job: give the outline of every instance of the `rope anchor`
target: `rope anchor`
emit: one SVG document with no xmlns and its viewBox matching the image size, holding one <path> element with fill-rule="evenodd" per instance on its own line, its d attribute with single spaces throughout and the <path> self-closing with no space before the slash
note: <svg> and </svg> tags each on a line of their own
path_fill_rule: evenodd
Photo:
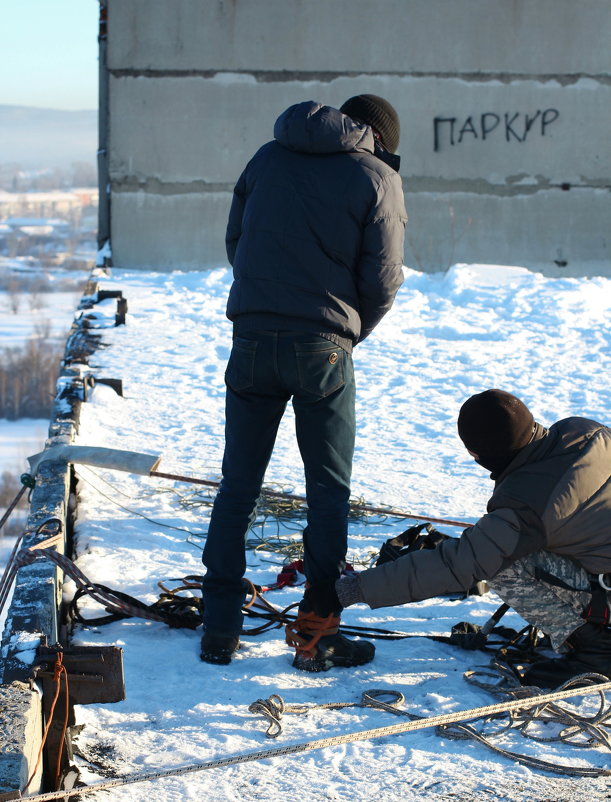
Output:
<svg viewBox="0 0 611 802">
<path fill-rule="evenodd" d="M 394 714 L 407 716 L 414 719 L 418 717 L 397 708 L 405 702 L 405 696 L 400 692 L 394 690 L 380 689 L 373 689 L 363 693 L 360 702 L 333 703 L 327 703 L 312 705 L 287 705 L 279 694 L 273 694 L 265 700 L 259 699 L 249 705 L 249 712 L 261 715 L 267 719 L 269 724 L 266 734 L 267 738 L 277 738 L 283 731 L 281 720 L 284 713 L 305 714 L 314 709 L 341 709 L 351 707 L 368 707 L 385 710 Z M 384 701 L 382 697 L 390 697 L 390 701 Z"/>
</svg>

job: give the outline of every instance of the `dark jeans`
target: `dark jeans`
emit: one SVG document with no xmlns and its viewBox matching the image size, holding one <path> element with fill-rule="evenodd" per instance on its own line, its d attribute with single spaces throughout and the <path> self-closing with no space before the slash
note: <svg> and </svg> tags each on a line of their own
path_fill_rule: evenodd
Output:
<svg viewBox="0 0 611 802">
<path fill-rule="evenodd" d="M 295 415 L 296 436 L 304 466 L 308 510 L 307 525 L 303 534 L 305 575 L 310 582 L 337 578 L 344 566 L 347 544 L 347 521 L 355 430 L 355 389 L 352 356 L 321 336 L 291 332 L 254 331 L 235 339 L 226 372 L 226 438 L 222 469 L 223 477 L 213 508 L 203 558 L 207 571 L 203 581 L 204 625 L 208 631 L 225 634 L 239 634 L 242 624 L 241 607 L 245 598 L 245 590 L 242 580 L 246 569 L 245 538 L 254 516 L 265 472 L 273 450 L 277 430 L 288 401 L 292 398 Z"/>
</svg>

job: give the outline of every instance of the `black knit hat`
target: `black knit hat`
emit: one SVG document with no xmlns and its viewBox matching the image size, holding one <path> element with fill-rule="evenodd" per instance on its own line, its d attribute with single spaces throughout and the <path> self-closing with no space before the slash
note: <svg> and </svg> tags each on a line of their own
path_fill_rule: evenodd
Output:
<svg viewBox="0 0 611 802">
<path fill-rule="evenodd" d="M 459 435 L 468 450 L 478 455 L 478 462 L 493 471 L 500 472 L 520 449 L 530 442 L 535 424 L 532 414 L 522 401 L 510 393 L 497 389 L 492 389 L 472 396 L 462 405 L 457 422 Z"/>
<path fill-rule="evenodd" d="M 386 150 L 395 154 L 399 144 L 400 134 L 400 122 L 397 113 L 391 104 L 383 98 L 372 94 L 362 94 L 350 98 L 341 106 L 340 111 L 356 121 L 370 125 L 380 136 L 382 144 Z"/>
</svg>

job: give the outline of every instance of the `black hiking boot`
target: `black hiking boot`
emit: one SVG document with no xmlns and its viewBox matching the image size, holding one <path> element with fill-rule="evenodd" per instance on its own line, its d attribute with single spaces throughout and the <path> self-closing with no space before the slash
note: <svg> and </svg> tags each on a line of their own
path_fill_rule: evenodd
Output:
<svg viewBox="0 0 611 802">
<path fill-rule="evenodd" d="M 567 639 L 567 643 L 572 647 L 572 651 L 566 656 L 534 663 L 523 675 L 521 679 L 522 685 L 532 685 L 544 688 L 555 688 L 580 674 L 599 674 L 611 680 L 611 628 L 587 623 L 578 629 Z"/>
<path fill-rule="evenodd" d="M 368 641 L 350 640 L 338 632 L 340 617 L 332 614 L 324 618 L 313 613 L 300 610 L 295 622 L 286 626 L 286 642 L 297 650 L 292 664 L 296 669 L 312 672 L 322 672 L 334 667 L 351 667 L 366 664 L 374 658 L 375 646 Z"/>
<path fill-rule="evenodd" d="M 240 647 L 240 643 L 239 636 L 228 636 L 205 631 L 201 641 L 201 650 L 200 654 L 201 660 L 208 663 L 226 665 L 230 663 L 233 656 Z"/>
</svg>

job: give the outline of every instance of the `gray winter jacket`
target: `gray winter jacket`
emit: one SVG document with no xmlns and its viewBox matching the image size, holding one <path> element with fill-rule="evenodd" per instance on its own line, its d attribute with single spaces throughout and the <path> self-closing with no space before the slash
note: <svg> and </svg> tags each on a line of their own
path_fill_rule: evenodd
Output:
<svg viewBox="0 0 611 802">
<path fill-rule="evenodd" d="M 377 150 L 371 127 L 355 122 L 333 108 L 309 101 L 292 106 L 277 119 L 274 130 L 275 140 L 261 147 L 246 167 L 236 185 L 226 233 L 227 254 L 235 272 L 226 314 L 233 321 L 235 334 L 255 329 L 307 331 L 325 336 L 350 351 L 353 345 L 367 337 L 391 306 L 402 279 L 403 250 L 406 216 L 401 180 L 396 170 L 384 161 L 385 152 Z"/>
<path fill-rule="evenodd" d="M 496 481 L 494 492 L 487 505 L 487 514 L 458 538 L 445 541 L 435 549 L 415 552 L 358 575 L 360 598 L 373 608 L 396 605 L 468 589 L 477 580 L 491 579 L 515 560 L 542 549 L 569 558 L 589 572 L 594 574 L 611 572 L 611 428 L 584 418 L 573 417 L 557 422 L 547 430 L 537 424 L 533 441 L 522 449 Z"/>
</svg>

